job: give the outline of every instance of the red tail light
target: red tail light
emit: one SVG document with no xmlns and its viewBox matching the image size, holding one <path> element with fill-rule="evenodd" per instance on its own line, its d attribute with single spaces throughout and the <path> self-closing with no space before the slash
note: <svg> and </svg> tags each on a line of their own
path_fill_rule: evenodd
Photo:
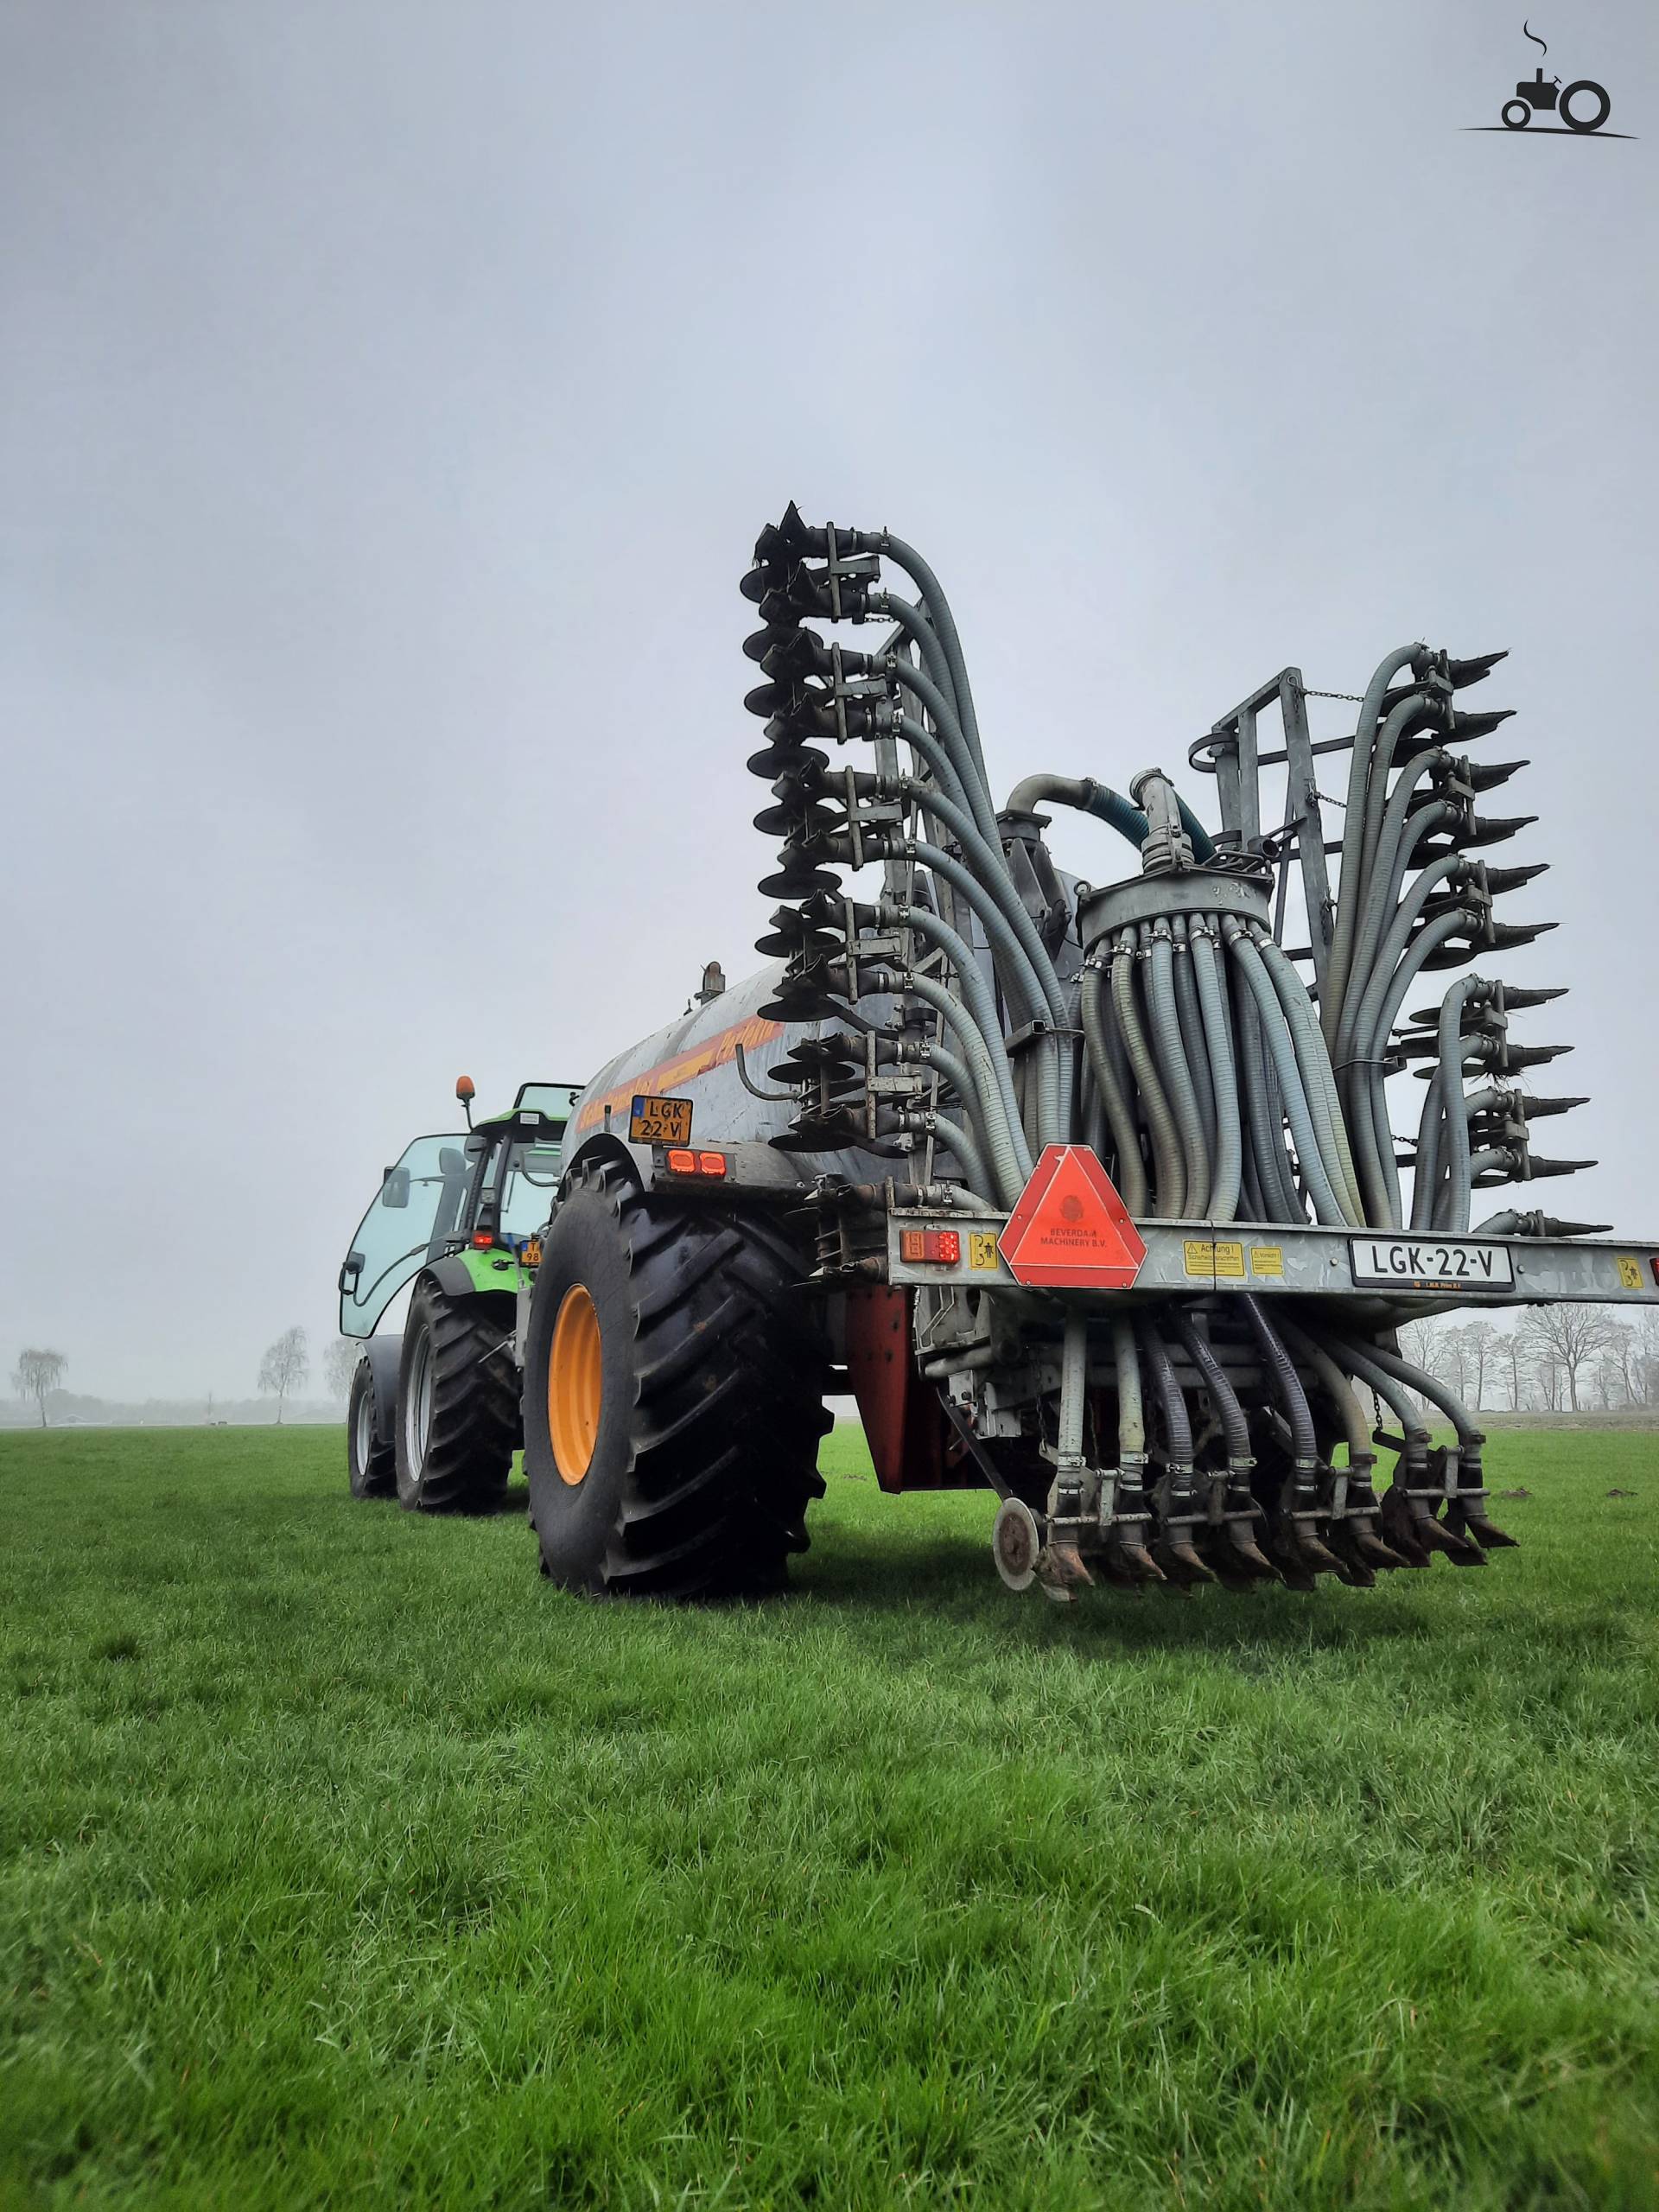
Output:
<svg viewBox="0 0 1659 2212">
<path fill-rule="evenodd" d="M 900 1233 L 900 1257 L 903 1262 L 953 1265 L 959 1264 L 961 1254 L 960 1234 L 951 1230 L 903 1230 Z"/>
</svg>

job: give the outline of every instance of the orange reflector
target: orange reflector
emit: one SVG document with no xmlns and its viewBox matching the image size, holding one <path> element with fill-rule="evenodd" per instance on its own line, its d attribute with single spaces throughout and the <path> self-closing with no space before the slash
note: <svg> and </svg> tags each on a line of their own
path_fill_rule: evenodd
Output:
<svg viewBox="0 0 1659 2212">
<path fill-rule="evenodd" d="M 678 1173 L 696 1173 L 696 1156 L 690 1150 L 674 1148 L 667 1151 L 664 1163 L 671 1172 Z"/>
<path fill-rule="evenodd" d="M 999 1240 L 999 1248 L 1017 1282 L 1044 1287 L 1111 1289 L 1133 1285 L 1146 1257 L 1146 1248 L 1118 1193 L 1092 1150 L 1078 1144 L 1046 1146 Z"/>
<path fill-rule="evenodd" d="M 728 1163 L 724 1154 L 715 1152 L 702 1152 L 697 1156 L 698 1172 L 707 1176 L 723 1177 L 727 1172 Z"/>
</svg>

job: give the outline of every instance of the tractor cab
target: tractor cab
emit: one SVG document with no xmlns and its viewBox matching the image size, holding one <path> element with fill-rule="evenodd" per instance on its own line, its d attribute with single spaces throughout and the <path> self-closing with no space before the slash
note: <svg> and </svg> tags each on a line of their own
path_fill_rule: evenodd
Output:
<svg viewBox="0 0 1659 2212">
<path fill-rule="evenodd" d="M 523 1261 L 550 1214 L 560 1176 L 563 1137 L 575 1090 L 567 1086 L 525 1084 L 508 1113 L 481 1122 L 467 1137 L 467 1151 L 476 1163 L 464 1207 L 445 1249 L 510 1251 Z M 527 1092 L 557 1093 L 563 1109 L 555 1116 L 526 1096 Z"/>
<path fill-rule="evenodd" d="M 417 1137 L 383 1173 L 381 1188 L 358 1226 L 340 1274 L 340 1332 L 352 1338 L 370 1338 L 391 1303 L 422 1268 L 453 1254 L 500 1275 L 535 1263 L 537 1234 L 549 1218 L 558 1182 L 564 1128 L 581 1086 L 528 1082 L 521 1085 L 511 1109 L 460 1132 Z M 456 1090 L 469 1116 L 473 1086 L 463 1077 Z"/>
</svg>

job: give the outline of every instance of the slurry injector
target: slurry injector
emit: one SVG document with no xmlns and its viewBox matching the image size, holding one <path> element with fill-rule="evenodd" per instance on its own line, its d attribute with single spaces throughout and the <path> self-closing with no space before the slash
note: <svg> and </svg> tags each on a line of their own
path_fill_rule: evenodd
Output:
<svg viewBox="0 0 1659 2212">
<path fill-rule="evenodd" d="M 1659 1250 L 1541 1211 L 1530 1188 L 1591 1164 L 1536 1150 L 1537 1126 L 1582 1102 L 1526 1088 L 1565 1047 L 1530 1043 L 1515 1018 L 1560 995 L 1503 981 L 1497 964 L 1554 925 L 1506 918 L 1512 895 L 1543 871 L 1491 856 L 1535 817 L 1486 811 L 1524 761 L 1489 762 L 1478 752 L 1510 716 L 1465 703 L 1503 654 L 1460 658 L 1413 641 L 1382 656 L 1344 734 L 1316 739 L 1302 675 L 1284 669 L 1190 746 L 1187 789 L 1154 766 L 1117 789 L 1092 778 L 1028 772 L 996 804 L 957 625 L 932 569 L 888 531 L 809 526 L 794 506 L 760 535 L 741 588 L 760 622 L 743 647 L 762 678 L 744 702 L 765 728 L 747 766 L 770 788 L 767 967 L 743 985 L 704 987 L 684 1017 L 615 1059 L 580 1095 L 564 1134 L 563 1185 L 519 1316 L 526 1464 L 544 1569 L 594 1590 L 689 1596 L 773 1587 L 804 1537 L 826 1391 L 855 1393 L 884 1489 L 991 1486 L 1000 1498 L 993 1547 L 1004 1580 L 1068 1599 L 1084 1584 L 1350 1584 L 1444 1557 L 1471 1567 L 1513 1541 L 1491 1518 L 1479 1420 L 1399 1347 L 1401 1324 L 1453 1307 L 1659 1300 Z M 1089 855 L 1086 880 L 1058 864 L 1048 836 L 1064 817 L 1068 851 Z"/>
</svg>

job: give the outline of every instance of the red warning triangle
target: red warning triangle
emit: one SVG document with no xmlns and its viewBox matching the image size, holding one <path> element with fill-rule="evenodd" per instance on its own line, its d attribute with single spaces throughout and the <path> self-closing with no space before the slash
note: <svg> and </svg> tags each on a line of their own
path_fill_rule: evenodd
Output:
<svg viewBox="0 0 1659 2212">
<path fill-rule="evenodd" d="M 1121 1289 L 1135 1283 L 1147 1249 L 1120 1197 L 1094 1152 L 1086 1146 L 1052 1144 L 1045 1148 L 999 1240 L 1000 1252 L 1017 1281 L 1037 1287 Z"/>
</svg>

